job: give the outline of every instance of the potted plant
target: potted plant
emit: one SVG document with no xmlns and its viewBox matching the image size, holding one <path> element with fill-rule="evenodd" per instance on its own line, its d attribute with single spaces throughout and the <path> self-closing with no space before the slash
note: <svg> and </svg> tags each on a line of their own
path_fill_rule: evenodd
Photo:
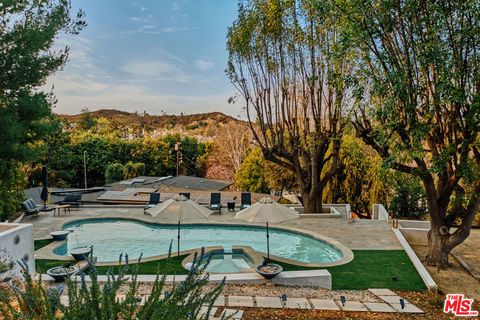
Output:
<svg viewBox="0 0 480 320">
<path fill-rule="evenodd" d="M 266 261 L 265 260 L 262 264 L 256 267 L 256 272 L 263 276 L 264 278 L 268 280 L 272 279 L 282 272 L 283 270 L 282 266 L 278 265 L 279 264 L 270 263 Z"/>
<path fill-rule="evenodd" d="M 69 233 L 69 231 L 65 231 L 64 230 L 60 231 L 54 231 L 49 234 L 54 238 L 54 240 L 58 241 L 62 241 L 66 239 Z"/>
<path fill-rule="evenodd" d="M 71 250 L 70 249 L 70 253 L 76 261 L 83 261 L 87 259 L 90 255 L 92 251 L 92 247 L 89 247 L 86 246 L 82 247 L 78 247 Z"/>
<path fill-rule="evenodd" d="M 48 275 L 55 279 L 56 282 L 62 282 L 69 277 L 78 271 L 78 268 L 74 266 L 66 265 L 64 266 L 59 266 L 48 269 L 47 272 Z"/>
</svg>

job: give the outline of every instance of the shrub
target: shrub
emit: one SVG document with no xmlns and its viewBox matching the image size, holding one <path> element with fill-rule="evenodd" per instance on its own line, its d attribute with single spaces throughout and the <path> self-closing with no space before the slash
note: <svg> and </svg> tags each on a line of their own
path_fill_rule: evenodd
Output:
<svg viewBox="0 0 480 320">
<path fill-rule="evenodd" d="M 135 176 L 143 176 L 145 172 L 145 164 L 141 162 L 138 162 L 133 165 L 133 169 L 135 173 Z"/>
<path fill-rule="evenodd" d="M 124 167 L 124 179 L 127 179 L 132 178 L 136 176 L 135 173 L 134 163 L 131 161 L 130 161 L 126 163 Z"/>
<path fill-rule="evenodd" d="M 78 281 L 67 280 L 68 296 L 68 305 L 60 304 L 60 297 L 65 287 L 61 285 L 47 289 L 40 280 L 34 281 L 29 273 L 25 271 L 25 282 L 22 286 L 0 291 L 0 312 L 4 319 L 43 319 L 47 320 L 60 319 L 94 319 L 101 320 L 106 319 L 208 319 L 214 302 L 222 290 L 223 282 L 214 288 L 208 290 L 204 287 L 208 282 L 208 275 L 203 273 L 207 265 L 200 265 L 202 254 L 199 259 L 195 259 L 192 268 L 184 281 L 174 284 L 169 291 L 165 291 L 166 275 L 158 276 L 152 286 L 150 295 L 143 305 L 140 305 L 138 274 L 138 263 L 132 266 L 128 262 L 128 256 L 125 256 L 125 263 L 117 265 L 117 275 L 109 273 L 107 282 L 101 285 L 98 280 L 94 265 L 89 274 L 91 282 L 87 284 L 85 273 L 80 275 Z M 123 286 L 128 286 L 123 302 L 117 299 L 117 294 Z M 207 312 L 203 317 L 199 318 L 199 313 L 202 305 L 207 305 Z M 118 262 L 122 262 L 121 256 Z"/>
<path fill-rule="evenodd" d="M 107 184 L 112 183 L 123 180 L 124 174 L 124 168 L 122 164 L 118 163 L 112 163 L 114 164 L 109 164 L 106 169 L 105 176 L 106 182 Z"/>
</svg>

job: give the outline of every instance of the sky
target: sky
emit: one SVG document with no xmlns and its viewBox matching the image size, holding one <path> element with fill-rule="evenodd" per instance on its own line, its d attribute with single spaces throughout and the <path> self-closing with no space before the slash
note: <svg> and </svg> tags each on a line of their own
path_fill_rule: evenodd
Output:
<svg viewBox="0 0 480 320">
<path fill-rule="evenodd" d="M 77 114 L 84 108 L 91 110 L 113 108 L 125 111 L 145 111 L 150 114 L 173 114 L 218 111 L 234 116 L 242 115 L 240 104 L 228 104 L 227 99 L 235 93 L 235 89 L 226 76 L 224 71 L 227 63 L 226 38 L 227 29 L 236 18 L 237 8 L 237 0 L 72 0 L 73 14 L 81 7 L 86 13 L 87 27 L 77 36 L 60 35 L 56 46 L 70 46 L 70 58 L 63 70 L 59 71 L 48 79 L 47 88 L 52 88 L 58 100 L 54 112 L 64 114 Z"/>
</svg>

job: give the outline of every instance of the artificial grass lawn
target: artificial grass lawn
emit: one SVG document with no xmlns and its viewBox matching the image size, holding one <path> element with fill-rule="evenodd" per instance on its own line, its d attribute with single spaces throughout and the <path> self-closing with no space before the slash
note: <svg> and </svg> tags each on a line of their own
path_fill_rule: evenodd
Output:
<svg viewBox="0 0 480 320">
<path fill-rule="evenodd" d="M 42 248 L 46 246 L 55 240 L 53 238 L 51 239 L 35 240 L 34 243 L 34 250 L 38 250 Z"/>
<path fill-rule="evenodd" d="M 338 266 L 326 268 L 332 274 L 332 288 L 338 290 L 364 290 L 370 288 L 385 288 L 409 291 L 418 291 L 427 290 L 421 278 L 405 251 L 401 250 L 354 250 L 354 259 L 349 263 Z M 274 262 L 282 265 L 284 271 L 303 270 L 312 269 L 278 262 Z"/>
<path fill-rule="evenodd" d="M 338 266 L 326 268 L 332 274 L 332 288 L 338 290 L 364 290 L 370 288 L 385 288 L 409 291 L 421 291 L 426 289 L 424 284 L 418 273 L 404 250 L 354 250 L 354 259 L 350 263 Z M 139 274 L 157 274 L 158 271 L 162 274 L 187 274 L 181 263 L 186 256 L 182 256 L 178 257 L 174 256 L 168 262 L 167 259 L 148 262 L 142 262 L 140 265 Z M 46 260 L 36 260 L 37 272 L 45 273 L 47 269 L 56 266 L 64 265 L 66 261 Z M 281 265 L 287 271 L 317 269 L 299 266 L 273 261 Z M 97 267 L 97 274 L 106 274 L 110 267 Z M 113 271 L 117 268 L 113 266 Z"/>
<path fill-rule="evenodd" d="M 141 262 L 140 265 L 138 274 L 176 274 L 174 275 L 188 274 L 188 271 L 183 267 L 181 262 L 187 256 L 185 255 L 177 257 L 178 256 L 172 256 L 170 260 L 166 259 L 154 261 L 145 262 Z M 36 271 L 39 273 L 45 273 L 50 268 L 58 266 L 62 266 L 66 264 L 72 262 L 66 261 L 52 260 L 40 259 L 36 259 Z M 101 275 L 105 275 L 110 268 L 114 271 L 120 266 L 96 266 L 97 274 Z M 132 264 L 130 270 L 132 270 L 134 265 Z"/>
</svg>

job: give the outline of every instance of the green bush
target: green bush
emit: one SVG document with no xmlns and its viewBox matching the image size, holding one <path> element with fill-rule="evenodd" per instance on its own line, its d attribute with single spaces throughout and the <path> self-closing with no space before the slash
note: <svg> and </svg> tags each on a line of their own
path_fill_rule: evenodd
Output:
<svg viewBox="0 0 480 320">
<path fill-rule="evenodd" d="M 393 191 L 392 192 L 392 197 L 390 203 L 390 210 L 396 218 L 397 217 L 414 218 L 416 219 L 420 218 L 427 213 L 425 195 L 425 191 L 418 178 L 399 173 L 395 173 L 392 180 Z"/>
<path fill-rule="evenodd" d="M 85 274 L 80 274 L 78 281 L 67 280 L 68 296 L 68 305 L 60 304 L 60 296 L 65 288 L 61 285 L 47 289 L 40 280 L 34 281 L 29 273 L 25 271 L 25 283 L 8 290 L 0 290 L 0 313 L 5 320 L 16 319 L 43 319 L 47 320 L 60 319 L 95 319 L 99 320 L 108 319 L 209 319 L 212 306 L 215 300 L 223 289 L 223 282 L 211 290 L 204 287 L 208 282 L 208 275 L 204 273 L 206 265 L 201 265 L 195 262 L 184 281 L 176 283 L 167 289 L 166 284 L 166 275 L 158 276 L 152 285 L 150 294 L 143 305 L 140 305 L 139 284 L 137 277 L 139 264 L 129 265 L 127 255 L 123 264 L 119 263 L 115 271 L 116 276 L 109 272 L 107 283 L 99 284 L 94 265 L 89 274 L 91 281 L 87 283 Z M 117 295 L 123 287 L 127 287 L 124 301 L 118 301 Z M 198 313 L 203 305 L 208 306 L 206 314 L 200 318 Z M 118 262 L 123 262 L 121 256 Z"/>
<path fill-rule="evenodd" d="M 118 163 L 112 163 L 114 164 L 109 164 L 106 169 L 105 175 L 106 183 L 108 184 L 123 180 L 124 174 L 124 167 L 122 164 Z"/>
<path fill-rule="evenodd" d="M 12 160 L 0 160 L 0 221 L 3 221 L 7 219 L 19 209 L 20 203 L 24 198 L 23 189 L 26 182 L 20 163 Z"/>
<path fill-rule="evenodd" d="M 143 176 L 145 173 L 145 164 L 140 162 L 136 162 L 138 163 L 134 163 L 133 167 L 134 173 L 135 171 L 135 176 Z"/>
</svg>

